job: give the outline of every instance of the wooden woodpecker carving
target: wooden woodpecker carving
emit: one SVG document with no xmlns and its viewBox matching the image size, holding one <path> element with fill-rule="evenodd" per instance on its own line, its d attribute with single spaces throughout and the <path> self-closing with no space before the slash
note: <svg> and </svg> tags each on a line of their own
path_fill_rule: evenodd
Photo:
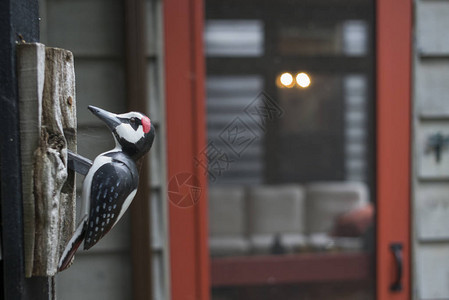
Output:
<svg viewBox="0 0 449 300">
<path fill-rule="evenodd" d="M 116 147 L 112 150 L 103 153 L 97 156 L 93 162 L 75 154 L 69 152 L 69 167 L 86 176 L 83 182 L 81 219 L 72 237 L 68 243 L 59 261 L 58 270 L 62 271 L 69 266 L 76 251 L 83 241 L 85 251 L 93 246 L 120 220 L 132 201 L 137 191 L 139 176 L 136 165 L 136 161 L 148 152 L 152 146 L 155 134 L 155 129 L 148 117 L 138 112 L 131 112 L 123 114 L 115 114 L 93 106 L 88 106 L 89 110 L 103 121 L 111 131 L 116 142 Z"/>
</svg>

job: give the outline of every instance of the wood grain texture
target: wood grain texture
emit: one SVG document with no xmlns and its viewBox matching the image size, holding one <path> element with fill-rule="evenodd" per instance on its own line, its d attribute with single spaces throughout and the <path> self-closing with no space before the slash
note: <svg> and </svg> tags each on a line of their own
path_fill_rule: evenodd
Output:
<svg viewBox="0 0 449 300">
<path fill-rule="evenodd" d="M 396 300 L 411 299 L 410 246 L 410 214 L 410 179 L 411 171 L 410 167 L 411 111 L 411 77 L 412 17 L 412 1 L 398 1 L 378 0 L 376 4 L 376 133 L 376 187 L 376 233 L 377 237 L 376 250 L 376 281 L 377 285 L 376 294 L 377 299 L 391 299 Z M 403 290 L 399 292 L 391 292 L 390 287 L 396 276 L 396 270 L 394 258 L 390 249 L 390 243 L 402 243 L 404 265 L 402 282 Z"/>
<path fill-rule="evenodd" d="M 59 257 L 62 252 L 74 229 L 75 221 L 75 176 L 73 172 L 67 169 L 67 149 L 76 152 L 76 111 L 74 66 L 72 53 L 66 50 L 54 48 L 46 48 L 41 44 L 23 45 L 24 53 L 28 54 L 28 64 L 24 71 L 35 70 L 28 76 L 23 84 L 32 85 L 32 90 L 22 85 L 21 93 L 24 99 L 28 101 L 28 110 L 22 110 L 22 123 L 27 126 L 22 128 L 22 144 L 27 148 L 23 170 L 27 177 L 27 193 L 24 200 L 26 232 L 27 258 L 28 263 L 26 268 L 27 276 L 52 276 L 56 274 Z M 40 53 L 37 60 L 35 54 Z M 35 67 L 30 66 L 34 61 Z M 34 248 L 34 253 L 29 252 Z"/>
<path fill-rule="evenodd" d="M 165 104 L 166 110 L 167 178 L 169 182 L 179 174 L 184 173 L 190 173 L 198 178 L 201 189 L 201 197 L 195 206 L 186 209 L 180 208 L 170 202 L 169 207 L 169 228 L 171 292 L 171 298 L 175 300 L 181 299 L 204 300 L 210 299 L 210 283 L 207 212 L 207 175 L 204 170 L 195 166 L 194 158 L 206 147 L 205 110 L 204 80 L 203 37 L 203 2 L 196 0 L 184 1 L 170 0 L 164 2 L 164 60 Z"/>
<path fill-rule="evenodd" d="M 18 47 L 18 78 L 20 117 L 21 147 L 22 173 L 22 185 L 24 232 L 25 277 L 31 277 L 33 267 L 34 251 L 35 215 L 35 203 L 33 193 L 33 175 L 34 153 L 38 146 L 39 142 L 41 127 L 42 103 L 42 97 L 44 81 L 45 61 L 45 46 L 37 43 L 31 44 L 23 44 Z"/>
<path fill-rule="evenodd" d="M 130 208 L 131 212 L 131 242 L 133 274 L 133 298 L 139 300 L 150 299 L 152 294 L 151 264 L 150 215 L 150 197 L 149 160 L 147 155 L 140 160 L 140 177 L 138 191 L 134 200 Z M 132 111 L 140 111 L 147 114 L 147 107 L 145 99 L 147 99 L 147 79 L 145 54 L 146 50 L 145 39 L 146 35 L 145 20 L 145 4 L 143 0 L 126 1 L 124 6 L 125 50 L 126 97 L 128 109 Z"/>
</svg>

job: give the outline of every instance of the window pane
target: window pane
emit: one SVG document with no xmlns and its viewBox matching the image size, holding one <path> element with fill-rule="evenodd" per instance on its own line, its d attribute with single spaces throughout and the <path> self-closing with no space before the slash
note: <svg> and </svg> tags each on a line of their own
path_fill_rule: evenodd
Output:
<svg viewBox="0 0 449 300">
<path fill-rule="evenodd" d="M 208 20 L 205 24 L 205 51 L 207 56 L 259 56 L 263 55 L 263 23 L 258 20 Z"/>
</svg>

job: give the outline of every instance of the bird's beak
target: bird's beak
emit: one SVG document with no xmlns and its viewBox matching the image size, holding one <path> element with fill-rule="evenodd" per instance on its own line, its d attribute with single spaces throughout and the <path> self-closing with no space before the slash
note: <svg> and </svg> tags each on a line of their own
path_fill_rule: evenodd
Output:
<svg viewBox="0 0 449 300">
<path fill-rule="evenodd" d="M 91 112 L 103 121 L 104 121 L 111 131 L 115 129 L 121 123 L 117 116 L 117 115 L 97 107 L 89 105 L 88 108 Z"/>
</svg>

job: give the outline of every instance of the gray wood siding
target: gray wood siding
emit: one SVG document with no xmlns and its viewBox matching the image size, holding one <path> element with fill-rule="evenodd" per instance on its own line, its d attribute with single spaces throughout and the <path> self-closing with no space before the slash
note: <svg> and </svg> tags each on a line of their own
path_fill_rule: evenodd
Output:
<svg viewBox="0 0 449 300">
<path fill-rule="evenodd" d="M 168 230 L 168 209 L 166 173 L 166 148 L 165 105 L 163 61 L 163 39 L 162 0 L 146 0 L 146 18 L 147 24 L 146 28 L 147 38 L 147 59 L 148 103 L 150 118 L 156 125 L 157 132 L 154 145 L 151 151 L 150 162 L 151 194 L 150 193 L 151 209 L 151 216 L 152 282 L 153 300 L 159 300 L 170 299 L 169 249 Z"/>
<path fill-rule="evenodd" d="M 429 149 L 429 138 L 433 135 L 440 133 L 445 136 L 449 136 L 449 36 L 447 32 L 449 25 L 449 1 L 434 1 L 416 0 L 415 5 L 415 30 L 413 86 L 413 188 L 412 192 L 414 229 L 413 240 L 414 253 L 412 265 L 413 275 L 414 299 L 424 300 L 437 299 L 449 299 L 449 287 L 448 283 L 449 263 L 449 147 L 445 147 L 441 153 L 441 159 L 437 161 L 435 153 Z"/>
<path fill-rule="evenodd" d="M 415 1 L 416 5 L 416 13 L 417 51 L 419 54 L 429 56 L 447 56 L 449 52 L 449 35 L 447 35 L 447 28 L 449 28 L 449 6 L 447 1 L 430 1 L 423 0 L 419 1 Z"/>
<path fill-rule="evenodd" d="M 122 61 L 118 59 L 97 59 L 81 58 L 75 57 L 75 66 L 77 90 L 78 102 L 78 120 L 80 128 L 87 125 L 97 124 L 104 126 L 103 122 L 97 118 L 87 109 L 87 105 L 94 104 L 99 107 L 106 108 L 113 112 L 126 112 L 125 91 L 125 75 Z"/>
<path fill-rule="evenodd" d="M 125 89 L 123 13 L 122 0 L 82 0 L 78 1 L 60 0 L 40 0 L 41 30 L 42 42 L 52 46 L 61 47 L 73 51 L 75 59 L 78 129 L 78 152 L 91 159 L 114 146 L 113 138 L 107 128 L 87 110 L 87 105 L 92 104 L 114 112 L 126 112 Z M 151 226 L 152 256 L 153 288 L 153 299 L 169 299 L 169 273 L 166 184 L 165 141 L 165 113 L 163 75 L 162 0 L 146 0 L 146 9 L 148 97 L 149 116 L 157 127 L 156 139 L 150 154 L 151 193 L 149 197 L 151 204 Z M 66 271 L 57 276 L 57 295 L 59 299 L 132 299 L 130 244 L 130 216 L 129 211 L 107 236 L 88 252 L 80 251 L 73 266 Z M 81 193 L 82 177 L 78 176 L 77 182 L 78 198 Z"/>
<path fill-rule="evenodd" d="M 111 253 L 104 252 L 94 253 L 86 252 L 82 254 L 78 254 L 74 265 L 68 270 L 57 276 L 56 286 L 57 298 L 65 300 L 70 299 L 96 300 L 100 299 L 117 300 L 132 299 L 130 292 L 132 288 L 130 279 L 132 275 L 131 264 L 128 253 L 115 251 Z"/>
<path fill-rule="evenodd" d="M 420 117 L 428 117 L 449 116 L 449 71 L 449 51 L 447 58 L 430 59 L 419 57 L 418 64 L 416 65 L 415 80 L 416 102 L 418 112 Z"/>
<path fill-rule="evenodd" d="M 76 57 L 94 57 L 101 58 L 111 56 L 118 58 L 122 57 L 124 49 L 123 44 L 124 40 L 122 2 L 115 0 L 97 0 L 93 1 L 87 0 L 72 1 L 66 0 L 46 0 L 47 4 L 46 17 L 48 42 L 55 46 L 60 46 L 69 49 L 74 53 Z"/>
<path fill-rule="evenodd" d="M 92 159 L 98 154 L 114 147 L 112 135 L 102 122 L 87 110 L 87 105 L 92 104 L 117 113 L 126 112 L 125 87 L 123 14 L 122 1 L 118 0 L 73 1 L 65 0 L 41 0 L 41 7 L 43 39 L 44 44 L 71 50 L 75 57 L 78 129 L 78 153 Z M 132 298 L 132 270 L 130 244 L 130 215 L 128 211 L 120 222 L 94 247 L 88 251 L 78 251 L 74 264 L 67 270 L 59 274 L 56 278 L 57 297 L 64 300 L 77 299 L 115 299 L 119 300 Z M 78 211 L 80 206 L 79 199 L 81 191 L 82 176 L 77 176 Z"/>
</svg>

